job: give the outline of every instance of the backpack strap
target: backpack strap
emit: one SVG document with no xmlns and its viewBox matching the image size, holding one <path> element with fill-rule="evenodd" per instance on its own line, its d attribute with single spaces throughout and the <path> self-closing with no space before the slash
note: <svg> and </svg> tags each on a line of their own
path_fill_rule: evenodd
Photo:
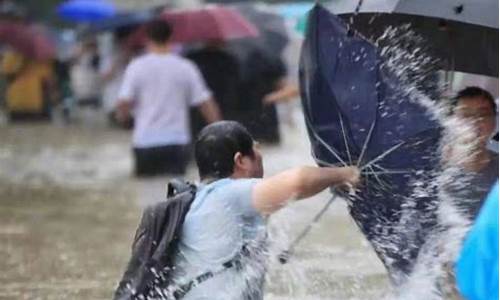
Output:
<svg viewBox="0 0 500 300">
<path fill-rule="evenodd" d="M 173 291 L 170 292 L 174 300 L 182 299 L 185 295 L 195 287 L 204 282 L 215 276 L 224 272 L 232 268 L 236 268 L 236 270 L 241 270 L 242 266 L 242 257 L 249 255 L 249 250 L 245 244 L 237 255 L 228 261 L 224 263 L 217 268 L 213 270 L 205 272 L 197 276 L 188 282 L 182 285 L 174 286 Z"/>
<path fill-rule="evenodd" d="M 197 276 L 193 279 L 186 283 L 176 287 L 172 294 L 175 300 L 181 299 L 193 288 L 202 283 L 225 271 L 234 267 L 237 268 L 241 267 L 241 263 L 239 259 L 234 258 L 222 264 L 217 270 L 208 271 Z"/>
<path fill-rule="evenodd" d="M 167 187 L 167 198 L 169 198 L 181 193 L 191 190 L 193 192 L 195 192 L 196 188 L 196 186 L 190 182 L 184 181 L 180 179 L 173 179 L 168 182 Z"/>
</svg>

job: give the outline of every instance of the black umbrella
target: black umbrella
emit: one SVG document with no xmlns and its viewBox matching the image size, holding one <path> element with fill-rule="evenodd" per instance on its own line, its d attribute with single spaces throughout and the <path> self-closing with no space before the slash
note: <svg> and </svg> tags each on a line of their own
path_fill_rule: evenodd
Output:
<svg viewBox="0 0 500 300">
<path fill-rule="evenodd" d="M 251 4 L 240 4 L 233 7 L 242 14 L 242 15 L 259 29 L 259 36 L 254 38 L 240 39 L 231 43 L 230 48 L 243 62 L 252 51 L 259 51 L 265 53 L 265 55 L 280 58 L 289 41 L 288 34 L 284 19 L 280 16 L 272 12 L 267 6 Z"/>
<path fill-rule="evenodd" d="M 330 3 L 329 9 L 350 23 L 352 27 L 364 35 L 373 39 L 379 37 L 390 26 L 399 27 L 405 24 L 409 24 L 409 29 L 421 36 L 426 40 L 429 47 L 428 51 L 431 56 L 440 59 L 442 69 L 498 77 L 498 0 L 465 0 L 461 1 L 443 0 L 435 1 L 403 0 L 390 0 L 384 1 L 368 0 L 362 1 L 341 0 Z M 356 4 L 360 12 L 356 13 Z"/>
<path fill-rule="evenodd" d="M 428 178 L 439 164 L 438 146 L 440 139 L 440 124 L 404 88 L 405 86 L 385 63 L 385 59 L 378 48 L 355 32 L 349 30 L 346 23 L 320 6 L 316 7 L 311 11 L 301 59 L 300 79 L 303 109 L 311 143 L 313 156 L 320 165 L 358 165 L 364 177 L 364 184 L 355 198 L 350 197 L 348 203 L 351 215 L 386 266 L 393 278 L 400 278 L 400 274 L 409 274 L 427 234 L 434 224 L 435 198 L 425 194 L 414 194 L 414 185 L 429 184 Z"/>
</svg>

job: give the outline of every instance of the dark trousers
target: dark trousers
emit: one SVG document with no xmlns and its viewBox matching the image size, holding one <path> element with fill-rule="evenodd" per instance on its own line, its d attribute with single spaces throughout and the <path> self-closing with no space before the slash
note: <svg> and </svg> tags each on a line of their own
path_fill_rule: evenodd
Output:
<svg viewBox="0 0 500 300">
<path fill-rule="evenodd" d="M 10 112 L 9 114 L 8 112 L 9 121 L 16 122 L 25 122 L 44 121 L 49 121 L 51 120 L 51 116 L 50 112 L 36 113 L 15 112 Z"/>
<path fill-rule="evenodd" d="M 184 175 L 189 159 L 189 147 L 185 145 L 170 145 L 166 146 L 160 146 L 144 148 L 134 148 L 133 150 L 135 161 L 135 175 L 139 177 L 144 177 L 160 175 Z"/>
</svg>

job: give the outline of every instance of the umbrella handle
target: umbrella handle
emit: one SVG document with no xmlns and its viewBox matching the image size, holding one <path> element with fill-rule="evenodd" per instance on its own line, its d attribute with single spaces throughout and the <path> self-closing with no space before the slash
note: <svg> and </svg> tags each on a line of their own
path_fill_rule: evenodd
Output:
<svg viewBox="0 0 500 300">
<path fill-rule="evenodd" d="M 338 195 L 334 192 L 332 197 L 330 199 L 321 210 L 317 213 L 313 219 L 302 231 L 293 241 L 286 250 L 284 250 L 278 255 L 278 259 L 281 264 L 286 264 L 293 253 L 295 248 L 298 243 L 304 239 L 306 235 L 310 232 L 313 227 L 321 218 L 336 199 Z"/>
</svg>

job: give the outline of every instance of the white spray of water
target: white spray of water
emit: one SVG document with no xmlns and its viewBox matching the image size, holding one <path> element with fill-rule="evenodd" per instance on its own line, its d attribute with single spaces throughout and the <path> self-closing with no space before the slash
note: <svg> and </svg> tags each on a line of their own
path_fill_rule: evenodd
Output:
<svg viewBox="0 0 500 300">
<path fill-rule="evenodd" d="M 430 59 L 420 47 L 413 50 L 404 49 L 406 44 L 421 45 L 423 41 L 408 28 L 389 28 L 380 39 L 386 42 L 391 41 L 381 51 L 386 60 L 386 67 L 394 73 L 403 84 L 405 92 L 409 99 L 426 108 L 427 112 L 443 127 L 443 132 L 440 150 L 442 165 L 434 174 L 429 174 L 428 178 L 429 182 L 419 184 L 427 188 L 422 189 L 414 188 L 413 195 L 417 200 L 422 192 L 427 196 L 431 196 L 437 199 L 437 224 L 427 238 L 420 252 L 411 274 L 403 280 L 403 284 L 395 289 L 387 298 L 405 300 L 422 299 L 437 300 L 454 294 L 454 283 L 450 274 L 451 269 L 461 247 L 462 241 L 470 226 L 470 220 L 457 208 L 457 203 L 465 200 L 455 193 L 450 193 L 447 187 L 454 185 L 458 185 L 465 189 L 469 188 L 469 178 L 459 166 L 463 165 L 470 161 L 475 144 L 475 129 L 463 120 L 449 114 L 450 109 L 446 102 L 433 99 L 421 91 L 429 70 L 437 61 Z M 411 207 L 403 212 L 402 220 L 413 212 L 415 208 Z"/>
</svg>

